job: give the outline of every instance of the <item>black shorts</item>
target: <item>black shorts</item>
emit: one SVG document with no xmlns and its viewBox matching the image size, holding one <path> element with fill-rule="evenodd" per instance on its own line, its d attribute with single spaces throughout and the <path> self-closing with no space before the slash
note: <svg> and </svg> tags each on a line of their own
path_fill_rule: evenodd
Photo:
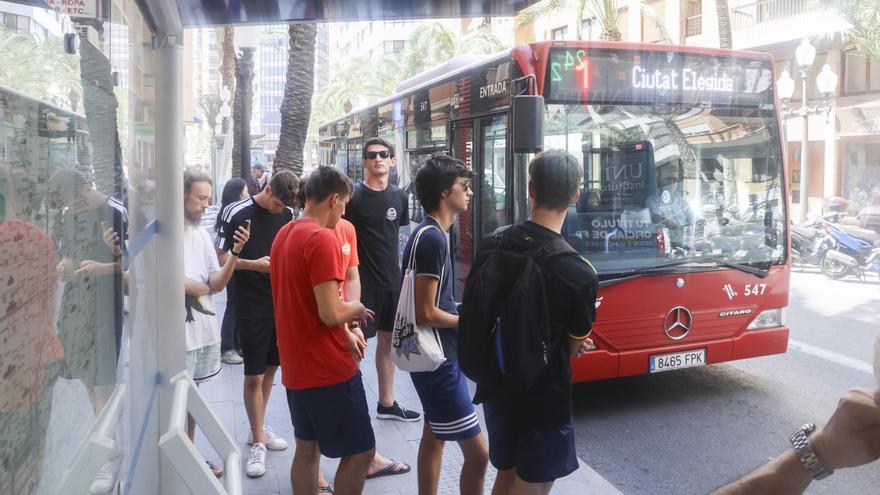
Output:
<svg viewBox="0 0 880 495">
<path fill-rule="evenodd" d="M 361 295 L 361 301 L 365 307 L 375 312 L 375 317 L 374 321 L 369 323 L 362 331 L 367 339 L 375 336 L 378 330 L 389 332 L 393 330 L 394 321 L 399 297 L 399 291 L 377 290 L 369 290 L 363 289 Z"/>
<path fill-rule="evenodd" d="M 361 375 L 359 370 L 350 380 L 339 384 L 301 390 L 287 390 L 287 399 L 296 438 L 318 443 L 321 454 L 330 458 L 349 457 L 369 450 L 375 447 L 375 438 L 371 423 Z"/>
<path fill-rule="evenodd" d="M 275 328 L 274 318 L 242 318 L 237 318 L 240 335 L 244 364 L 244 372 L 246 376 L 263 374 L 268 366 L 280 366 L 280 360 Z"/>
<path fill-rule="evenodd" d="M 482 403 L 489 443 L 489 455 L 492 465 L 499 470 L 515 469 L 519 478 L 529 483 L 546 483 L 567 476 L 578 469 L 572 422 L 556 427 L 533 427 L 518 421 L 507 403 L 488 400 Z"/>
</svg>

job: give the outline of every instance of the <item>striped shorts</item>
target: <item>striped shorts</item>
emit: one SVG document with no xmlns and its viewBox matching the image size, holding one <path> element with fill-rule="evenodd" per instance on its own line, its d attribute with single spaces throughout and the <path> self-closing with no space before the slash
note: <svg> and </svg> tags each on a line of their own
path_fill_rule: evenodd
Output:
<svg viewBox="0 0 880 495">
<path fill-rule="evenodd" d="M 465 440 L 477 436 L 481 431 L 480 424 L 467 387 L 467 380 L 460 370 L 457 358 L 449 358 L 434 372 L 420 372 L 410 373 L 412 381 L 421 401 L 426 421 L 437 439 L 449 441 Z"/>
</svg>

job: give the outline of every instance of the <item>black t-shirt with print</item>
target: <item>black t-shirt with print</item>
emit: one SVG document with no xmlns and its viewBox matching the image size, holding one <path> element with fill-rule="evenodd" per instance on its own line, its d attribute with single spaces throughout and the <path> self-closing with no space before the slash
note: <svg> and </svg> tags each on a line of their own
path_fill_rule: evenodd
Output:
<svg viewBox="0 0 880 495">
<path fill-rule="evenodd" d="M 355 185 L 352 197 L 346 208 L 345 218 L 353 224 L 356 230 L 358 242 L 359 272 L 362 288 L 369 290 L 399 290 L 401 278 L 398 252 L 399 228 L 408 225 L 409 217 L 407 195 L 402 189 L 390 184 L 382 191 L 374 191 L 361 182 Z"/>
<path fill-rule="evenodd" d="M 571 411 L 571 367 L 568 352 L 568 335 L 583 336 L 590 332 L 596 317 L 595 303 L 598 286 L 598 278 L 592 266 L 579 256 L 573 254 L 556 257 L 546 266 L 548 307 L 551 320 L 550 356 L 548 366 L 529 392 L 509 397 L 494 397 L 492 401 L 499 401 L 511 411 L 516 411 L 515 416 L 525 427 L 558 427 L 570 421 Z M 514 250 L 528 253 L 555 239 L 560 239 L 561 235 L 530 221 L 511 227 L 508 238 Z M 482 245 L 491 245 L 487 240 Z"/>
<path fill-rule="evenodd" d="M 230 204 L 221 212 L 221 222 L 216 243 L 217 248 L 226 251 L 231 250 L 234 244 L 234 232 L 240 227 L 246 227 L 246 221 L 251 220 L 250 238 L 240 252 L 240 259 L 249 260 L 259 259 L 270 254 L 272 244 L 279 230 L 293 219 L 293 211 L 286 207 L 283 212 L 274 214 L 257 204 L 252 196 Z M 274 308 L 269 274 L 250 270 L 237 270 L 233 273 L 235 289 L 232 293 L 231 303 L 235 305 L 235 315 L 239 318 L 274 318 Z"/>
</svg>

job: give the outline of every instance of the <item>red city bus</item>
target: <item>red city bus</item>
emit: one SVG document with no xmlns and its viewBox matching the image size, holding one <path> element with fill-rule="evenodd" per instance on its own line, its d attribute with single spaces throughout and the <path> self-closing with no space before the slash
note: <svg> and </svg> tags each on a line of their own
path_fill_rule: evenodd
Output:
<svg viewBox="0 0 880 495">
<path fill-rule="evenodd" d="M 567 241 L 596 267 L 599 275 L 598 319 L 592 336 L 597 348 L 572 364 L 575 382 L 666 371 L 786 352 L 789 332 L 783 320 L 789 292 L 788 194 L 772 58 L 758 53 L 649 44 L 555 41 L 518 46 L 503 53 L 457 67 L 453 62 L 401 83 L 395 96 L 320 126 L 321 163 L 341 168 L 357 181 L 362 175 L 360 152 L 365 138 L 380 136 L 396 144 L 400 184 L 406 188 L 418 164 L 435 151 L 445 151 L 465 162 L 476 174 L 471 210 L 460 217 L 451 234 L 455 271 L 455 294 L 460 294 L 478 241 L 498 227 L 528 218 L 526 167 L 533 154 L 520 152 L 531 145 L 513 142 L 531 134 L 539 137 L 533 148 L 562 148 L 578 157 L 584 167 L 584 181 L 578 202 L 570 207 L 562 232 Z M 412 221 L 420 221 L 416 200 L 411 201 Z"/>
</svg>

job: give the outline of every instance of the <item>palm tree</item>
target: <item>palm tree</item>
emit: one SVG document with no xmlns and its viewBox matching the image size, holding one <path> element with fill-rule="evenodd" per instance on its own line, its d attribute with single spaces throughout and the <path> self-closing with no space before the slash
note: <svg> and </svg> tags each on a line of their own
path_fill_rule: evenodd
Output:
<svg viewBox="0 0 880 495">
<path fill-rule="evenodd" d="M 20 32 L 0 28 L 0 84 L 5 85 L 35 98 L 46 101 L 62 107 L 77 111 L 78 104 L 82 97 L 82 88 L 79 67 L 79 57 L 65 53 L 59 39 L 50 36 L 42 40 L 27 32 Z"/>
<path fill-rule="evenodd" d="M 235 71 L 236 57 L 234 43 L 234 27 L 226 27 L 218 30 L 217 34 L 218 41 L 221 46 L 222 55 L 221 64 L 219 69 L 220 73 L 221 88 L 218 88 L 218 93 L 224 87 L 228 88 L 232 94 L 235 90 Z M 223 133 L 227 132 L 228 121 L 223 122 Z"/>
<path fill-rule="evenodd" d="M 244 108 L 251 109 L 253 101 L 253 82 L 254 50 L 243 50 L 241 57 L 236 57 L 235 74 L 236 85 L 233 100 L 233 139 L 232 162 L 232 177 L 237 177 L 241 175 L 242 140 L 244 132 L 250 132 L 250 122 L 244 122 L 243 113 Z"/>
<path fill-rule="evenodd" d="M 222 102 L 219 96 L 214 94 L 204 94 L 199 101 L 199 106 L 205 118 L 208 125 L 213 132 L 215 123 L 220 112 L 220 107 L 222 106 Z"/>
<path fill-rule="evenodd" d="M 400 82 L 447 61 L 455 55 L 468 54 L 472 55 L 497 53 L 507 48 L 486 26 L 482 26 L 463 38 L 438 21 L 418 26 L 407 41 L 404 51 L 397 54 L 383 54 L 375 60 L 363 56 L 350 58 L 328 86 L 314 95 L 313 112 L 309 130 L 309 135 L 315 135 L 319 124 L 335 118 L 345 113 L 344 104 L 349 101 L 355 109 L 387 97 L 394 93 Z M 363 67 L 372 67 L 369 78 L 364 77 Z"/>
<path fill-rule="evenodd" d="M 847 33 L 847 37 L 856 47 L 860 51 L 875 61 L 880 61 L 880 16 L 876 13 L 880 12 L 880 0 L 840 0 L 839 5 L 840 11 L 853 26 Z"/>
<path fill-rule="evenodd" d="M 280 110 L 281 116 L 281 124 L 279 142 L 275 157 L 274 167 L 278 169 L 287 169 L 298 175 L 302 174 L 304 163 L 303 151 L 307 135 L 311 113 L 314 78 L 315 52 L 317 27 L 314 23 L 296 23 L 289 26 L 289 53 L 285 89 Z"/>
<path fill-rule="evenodd" d="M 574 14 L 576 39 L 582 39 L 582 32 L 581 28 L 583 21 L 590 16 L 595 17 L 602 28 L 600 39 L 607 41 L 619 41 L 623 38 L 617 27 L 620 19 L 620 6 L 618 0 L 543 0 L 524 9 L 517 15 L 517 26 L 521 27 L 534 22 L 538 18 L 563 12 Z"/>
<path fill-rule="evenodd" d="M 517 16 L 517 27 L 523 27 L 532 23 L 537 19 L 549 15 L 554 15 L 561 12 L 573 14 L 575 21 L 575 38 L 579 40 L 583 39 L 582 26 L 584 19 L 595 18 L 602 28 L 599 38 L 604 41 L 621 41 L 622 36 L 618 28 L 621 15 L 621 10 L 624 6 L 620 0 L 543 0 L 521 11 Z M 660 35 L 663 42 L 672 44 L 664 23 L 644 0 L 640 4 L 640 10 L 654 24 Z"/>
</svg>

